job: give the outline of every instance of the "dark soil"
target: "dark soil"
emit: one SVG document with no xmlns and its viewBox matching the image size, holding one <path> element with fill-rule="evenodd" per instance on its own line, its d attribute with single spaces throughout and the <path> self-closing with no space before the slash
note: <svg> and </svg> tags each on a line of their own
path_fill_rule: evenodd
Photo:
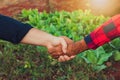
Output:
<svg viewBox="0 0 120 80">
<path fill-rule="evenodd" d="M 116 80 L 120 80 L 120 62 L 114 62 L 111 67 L 106 70 L 105 69 L 105 74 L 108 76 L 108 80 L 114 80 L 112 79 Z"/>
</svg>

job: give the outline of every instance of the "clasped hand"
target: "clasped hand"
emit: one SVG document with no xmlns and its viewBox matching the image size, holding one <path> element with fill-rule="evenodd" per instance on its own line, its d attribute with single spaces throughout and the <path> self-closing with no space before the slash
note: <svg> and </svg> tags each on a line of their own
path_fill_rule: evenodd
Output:
<svg viewBox="0 0 120 80">
<path fill-rule="evenodd" d="M 83 45 L 84 44 L 85 44 L 84 40 L 81 40 L 77 42 L 75 42 L 68 38 L 68 37 L 63 36 L 61 37 L 57 37 L 53 40 L 53 44 L 48 46 L 47 49 L 48 47 L 48 52 L 50 53 L 52 57 L 56 59 L 60 62 L 68 61 L 69 60 L 73 59 L 76 55 L 77 54 L 85 50 L 86 48 L 87 50 L 87 46 Z"/>
</svg>

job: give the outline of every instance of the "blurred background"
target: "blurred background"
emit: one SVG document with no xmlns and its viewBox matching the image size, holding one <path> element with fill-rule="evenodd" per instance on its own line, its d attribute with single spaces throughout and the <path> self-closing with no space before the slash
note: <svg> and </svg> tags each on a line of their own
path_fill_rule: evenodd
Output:
<svg viewBox="0 0 120 80">
<path fill-rule="evenodd" d="M 102 14 L 108 16 L 112 16 L 116 14 L 119 14 L 120 12 L 120 4 L 119 6 L 120 0 L 11 0 L 13 1 L 9 0 L 0 0 L 0 13 L 6 15 L 11 16 L 18 13 L 24 8 L 28 9 L 31 8 L 38 8 L 40 12 L 41 11 L 45 10 L 49 12 L 50 11 L 61 10 L 72 11 L 80 9 L 84 9 L 82 10 L 88 9 L 92 10 L 92 11 L 95 15 L 99 15 Z"/>
<path fill-rule="evenodd" d="M 90 50 L 82 53 L 72 60 L 64 63 L 60 63 L 52 58 L 49 54 L 46 54 L 47 52 L 46 48 L 38 46 L 28 45 L 24 45 L 22 44 L 16 45 L 0 40 L 0 80 L 120 80 L 120 44 L 120 38 L 118 38 L 101 47 L 96 50 Z M 75 41 L 82 39 L 83 37 L 87 35 L 96 28 L 106 21 L 112 16 L 120 13 L 120 0 L 0 0 L 0 14 L 6 15 L 16 19 L 22 22 L 27 23 L 38 29 L 43 30 L 56 36 L 67 36 Z M 31 10 L 26 10 L 26 9 L 30 9 Z M 47 13 L 47 12 L 51 12 L 52 13 Z"/>
</svg>

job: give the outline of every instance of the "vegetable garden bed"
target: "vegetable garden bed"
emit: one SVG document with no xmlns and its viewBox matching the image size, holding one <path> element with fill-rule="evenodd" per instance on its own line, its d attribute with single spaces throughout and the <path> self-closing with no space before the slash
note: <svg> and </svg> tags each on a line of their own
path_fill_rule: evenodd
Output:
<svg viewBox="0 0 120 80">
<path fill-rule="evenodd" d="M 31 80 L 29 79 L 36 80 L 119 80 L 120 76 L 119 72 L 120 70 L 120 64 L 119 45 L 118 45 L 120 42 L 119 38 L 117 38 L 110 43 L 98 48 L 97 50 L 89 50 L 79 54 L 77 57 L 70 61 L 62 63 L 57 62 L 56 60 L 52 59 L 50 55 L 47 54 L 47 50 L 43 47 L 28 45 L 13 45 L 9 43 L 2 41 L 0 41 L 0 79 L 5 79 L 17 80 L 15 79 L 22 80 Z M 47 32 L 52 34 L 56 36 L 67 36 L 75 41 L 77 41 L 83 38 L 84 37 L 104 22 L 110 18 L 108 17 L 104 17 L 103 15 L 97 16 L 93 15 L 90 10 L 81 11 L 83 10 L 81 10 L 70 12 L 63 11 L 59 12 L 57 11 L 48 13 L 44 12 L 39 13 L 37 9 L 33 9 L 35 10 L 24 10 L 18 15 L 15 18 L 25 23 L 27 23 L 39 29 Z"/>
<path fill-rule="evenodd" d="M 19 18 L 17 19 L 21 20 L 26 23 L 26 22 L 31 25 L 39 29 L 43 30 L 52 34 L 56 36 L 60 36 L 62 35 L 67 36 L 75 41 L 80 40 L 104 22 L 109 19 L 109 17 L 99 16 L 94 16 L 91 12 L 90 10 L 84 10 L 86 11 L 79 10 L 71 12 L 61 11 L 62 12 L 54 11 L 56 12 L 46 13 L 45 11 L 40 13 L 35 9 L 33 10 L 23 10 Z M 115 80 L 113 79 L 118 80 L 119 78 L 119 72 L 120 68 L 118 63 L 119 63 L 120 58 L 119 51 L 119 45 L 116 45 L 120 43 L 120 42 L 119 38 L 118 38 L 107 44 L 102 47 L 100 47 L 96 50 L 89 50 L 79 54 L 72 62 L 71 60 L 72 64 L 69 70 L 73 72 L 68 73 L 70 72 L 66 73 L 69 74 L 69 78 L 68 79 L 66 75 L 65 78 L 70 80 L 70 77 L 74 79 L 89 80 L 89 79 L 96 80 L 110 80 L 108 79 Z M 73 76 L 73 74 L 77 74 L 77 73 L 74 73 L 74 70 L 77 70 L 81 69 L 82 71 L 78 71 L 78 73 L 79 76 Z M 80 74 L 83 70 L 83 73 L 86 73 L 86 78 L 85 76 L 81 77 L 80 76 L 84 74 Z M 77 65 L 77 67 L 75 67 L 74 66 L 73 70 L 71 69 L 73 66 L 72 65 Z M 64 70 L 63 72 L 61 75 L 65 74 L 64 73 Z M 79 67 L 82 66 L 84 66 L 84 68 Z M 99 74 L 101 73 L 102 75 L 100 76 Z M 61 65 L 60 65 L 61 67 L 63 66 Z M 119 62 L 114 62 L 117 61 Z M 79 66 L 78 64 L 80 64 Z M 71 73 L 71 77 L 70 75 Z M 64 78 L 62 79 L 64 80 Z M 57 78 L 57 75 L 56 76 Z"/>
</svg>

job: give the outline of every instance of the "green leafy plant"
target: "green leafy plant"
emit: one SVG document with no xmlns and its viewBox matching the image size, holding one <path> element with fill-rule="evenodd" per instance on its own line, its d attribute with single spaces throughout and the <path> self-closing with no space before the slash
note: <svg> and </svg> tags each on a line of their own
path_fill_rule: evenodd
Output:
<svg viewBox="0 0 120 80">
<path fill-rule="evenodd" d="M 114 60 L 116 61 L 120 61 L 120 51 L 115 51 L 114 54 Z"/>
<path fill-rule="evenodd" d="M 27 18 L 28 20 L 26 22 L 33 26 L 37 28 L 48 32 L 56 36 L 60 36 L 62 35 L 67 36 L 75 41 L 78 40 L 79 40 L 88 34 L 102 23 L 109 18 L 107 17 L 105 17 L 101 15 L 102 16 L 93 16 L 95 15 L 91 14 L 91 11 L 89 10 L 87 10 L 83 11 L 81 10 L 70 12 L 63 11 L 59 12 L 57 11 L 49 13 L 44 12 L 46 11 L 39 13 L 37 9 L 33 10 L 23 10 L 21 14 L 21 18 L 24 19 L 22 18 Z"/>
<path fill-rule="evenodd" d="M 120 44 L 120 38 L 117 38 L 115 39 L 110 42 L 109 43 L 109 44 L 112 48 L 116 50 L 120 50 L 120 45 L 117 44 Z"/>
<path fill-rule="evenodd" d="M 106 53 L 104 49 L 102 48 L 104 47 L 99 47 L 99 48 L 93 51 L 94 50 L 89 50 L 79 55 L 80 57 L 84 59 L 86 63 L 91 64 L 94 70 L 97 71 L 101 71 L 101 70 L 106 68 L 106 65 L 105 67 L 104 62 L 108 60 L 110 56 L 111 57 L 112 56 L 112 52 L 110 53 Z"/>
</svg>

